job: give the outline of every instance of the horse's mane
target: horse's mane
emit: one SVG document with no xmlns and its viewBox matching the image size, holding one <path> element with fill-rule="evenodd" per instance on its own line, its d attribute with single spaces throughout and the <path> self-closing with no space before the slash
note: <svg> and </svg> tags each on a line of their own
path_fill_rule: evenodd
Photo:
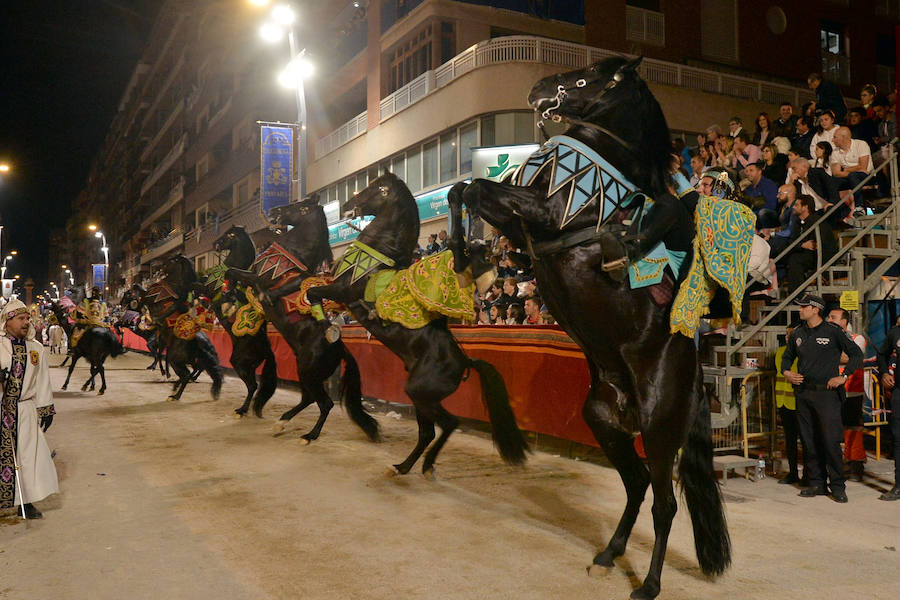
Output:
<svg viewBox="0 0 900 600">
<path fill-rule="evenodd" d="M 303 218 L 303 225 L 297 225 L 281 237 L 280 243 L 312 269 L 316 269 L 323 264 L 330 264 L 333 257 L 331 247 L 329 243 L 327 218 L 321 205 L 317 204 L 309 209 L 312 213 Z"/>
<path fill-rule="evenodd" d="M 637 185 L 652 196 L 657 197 L 668 192 L 668 185 L 671 179 L 670 170 L 672 148 L 669 130 L 663 111 L 644 80 L 635 72 L 630 75 L 633 97 L 620 100 L 617 104 L 598 103 L 582 118 L 586 121 L 596 123 L 609 129 L 626 140 L 640 152 L 640 156 L 635 156 L 627 167 Z M 612 57 L 603 61 L 605 67 L 614 71 L 627 63 L 628 59 L 621 57 Z"/>
</svg>

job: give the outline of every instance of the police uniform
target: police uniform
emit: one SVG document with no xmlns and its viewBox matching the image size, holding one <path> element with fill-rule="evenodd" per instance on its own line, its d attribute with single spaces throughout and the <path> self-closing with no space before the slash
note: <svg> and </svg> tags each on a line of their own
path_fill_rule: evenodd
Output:
<svg viewBox="0 0 900 600">
<path fill-rule="evenodd" d="M 806 323 L 794 330 L 788 339 L 787 346 L 780 365 L 780 372 L 790 371 L 794 358 L 798 358 L 798 371 L 804 378 L 802 383 L 794 386 L 797 408 L 798 425 L 808 456 L 804 457 L 804 464 L 809 473 L 810 492 L 802 495 L 826 494 L 826 475 L 823 471 L 821 462 L 825 464 L 832 494 L 837 498 L 844 495 L 845 482 L 841 444 L 844 436 L 841 415 L 842 395 L 838 389 L 827 389 L 827 381 L 839 375 L 841 352 L 850 357 L 844 371 L 844 381 L 862 366 L 862 352 L 841 327 L 824 321 L 812 328 Z M 802 306 L 812 306 L 824 310 L 825 303 L 821 298 L 807 294 L 797 303 Z"/>
<path fill-rule="evenodd" d="M 884 500 L 900 500 L 900 386 L 897 380 L 899 373 L 895 370 L 895 384 L 890 399 L 890 412 L 888 416 L 890 428 L 893 438 L 893 452 L 895 477 L 894 488 L 880 497 Z M 877 359 L 879 372 L 882 376 L 889 373 L 889 364 L 891 356 L 895 351 L 900 359 L 900 326 L 895 326 L 888 332 L 886 340 L 879 350 Z"/>
</svg>

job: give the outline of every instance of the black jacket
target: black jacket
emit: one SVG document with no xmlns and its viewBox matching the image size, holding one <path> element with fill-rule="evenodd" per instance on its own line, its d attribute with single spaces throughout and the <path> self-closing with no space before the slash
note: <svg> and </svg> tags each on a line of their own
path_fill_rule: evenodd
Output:
<svg viewBox="0 0 900 600">
<path fill-rule="evenodd" d="M 822 80 L 816 91 L 816 109 L 824 111 L 830 110 L 834 113 L 837 123 L 843 123 L 846 115 L 847 109 L 846 105 L 837 87 L 833 82 Z"/>
</svg>

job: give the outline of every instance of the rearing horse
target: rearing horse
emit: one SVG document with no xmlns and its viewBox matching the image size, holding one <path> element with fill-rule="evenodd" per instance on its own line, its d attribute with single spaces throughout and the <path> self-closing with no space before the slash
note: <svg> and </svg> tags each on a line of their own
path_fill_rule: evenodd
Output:
<svg viewBox="0 0 900 600">
<path fill-rule="evenodd" d="M 564 138 L 553 138 L 521 168 L 517 185 L 480 180 L 455 185 L 448 198 L 453 205 L 461 202 L 498 229 L 520 248 L 528 248 L 542 296 L 563 328 L 580 345 L 588 360 L 591 382 L 583 410 L 585 420 L 622 479 L 627 491 L 626 509 L 607 547 L 593 558 L 594 565 L 610 566 L 623 553 L 649 484 L 654 489 L 652 512 L 656 536 L 649 573 L 631 598 L 657 597 L 668 536 L 677 507 L 672 484 L 673 462 L 682 448 L 678 471 L 691 516 L 698 559 L 704 574 L 721 574 L 730 563 L 730 545 L 721 498 L 713 471 L 710 408 L 702 387 L 702 374 L 693 339 L 669 331 L 670 306 L 657 303 L 647 288 L 631 289 L 627 280 L 603 268 L 614 256 L 604 255 L 606 230 L 616 223 L 627 226 L 627 210 L 614 204 L 625 197 L 629 183 L 658 201 L 652 210 L 665 210 L 668 218 L 654 221 L 670 249 L 690 250 L 691 211 L 668 191 L 671 146 L 668 127 L 660 107 L 635 69 L 639 63 L 615 56 L 583 69 L 544 78 L 533 87 L 528 101 L 547 118 L 569 123 Z M 640 460 L 632 443 L 635 431 L 642 433 L 649 469 Z M 602 157 L 593 165 L 581 159 L 592 152 Z M 642 244 L 646 231 L 633 237 Z M 540 162 L 549 155 L 555 162 Z"/>
<path fill-rule="evenodd" d="M 356 209 L 363 214 L 376 216 L 360 234 L 357 241 L 365 246 L 369 254 L 358 258 L 357 266 L 337 275 L 333 284 L 310 289 L 307 294 L 310 304 L 321 303 L 324 298 L 329 298 L 348 306 L 355 319 L 377 339 L 402 360 L 409 375 L 405 389 L 415 408 L 419 431 L 417 444 L 405 461 L 393 466 L 399 474 L 406 474 L 426 449 L 422 473 L 432 477 L 437 455 L 460 421 L 440 405 L 443 399 L 455 391 L 468 370 L 473 367 L 481 377 L 483 396 L 490 418 L 494 441 L 503 459 L 512 464 L 522 464 L 526 457 L 527 444 L 516 423 L 502 378 L 493 366 L 484 361 L 469 358 L 459 346 L 449 329 L 446 318 L 437 318 L 421 328 L 413 329 L 379 318 L 363 298 L 371 275 L 389 265 L 393 270 L 411 266 L 419 232 L 419 217 L 416 202 L 405 184 L 393 174 L 388 173 L 377 178 L 353 199 Z M 383 262 L 368 270 L 362 265 L 371 264 L 375 255 L 380 255 Z M 435 423 L 441 428 L 441 436 L 429 447 L 435 436 Z"/>
<path fill-rule="evenodd" d="M 230 267 L 225 275 L 230 280 L 252 285 L 269 320 L 281 334 L 294 352 L 302 395 L 301 402 L 280 416 L 275 429 L 281 432 L 287 422 L 314 402 L 319 409 L 319 416 L 313 428 L 300 437 L 307 443 L 317 439 L 334 404 L 323 384 L 343 363 L 345 368 L 341 379 L 340 396 L 351 419 L 373 441 L 379 441 L 378 422 L 365 411 L 362 403 L 360 373 L 355 359 L 342 343 L 331 344 L 326 341 L 324 328 L 309 316 L 308 305 L 305 313 L 301 311 L 303 286 L 324 282 L 316 273 L 319 266 L 331 262 L 327 225 L 323 209 L 313 196 L 294 204 L 273 208 L 268 216 L 277 223 L 293 227 L 279 237 L 278 243 L 268 245 L 253 263 L 255 271 Z M 233 227 L 218 239 L 214 246 L 217 251 L 229 250 L 229 256 L 255 256 L 255 246 L 243 227 Z M 263 404 L 258 403 L 254 408 L 258 416 Z M 288 293 L 288 287 L 297 292 L 296 298 Z"/>
</svg>

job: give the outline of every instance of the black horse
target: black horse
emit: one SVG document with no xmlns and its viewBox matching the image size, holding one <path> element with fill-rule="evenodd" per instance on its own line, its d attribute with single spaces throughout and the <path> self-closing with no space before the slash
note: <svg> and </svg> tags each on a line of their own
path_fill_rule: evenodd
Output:
<svg viewBox="0 0 900 600">
<path fill-rule="evenodd" d="M 122 343 L 110 329 L 103 327 L 90 327 L 85 330 L 75 346 L 71 346 L 74 328 L 65 310 L 55 302 L 51 304 L 51 309 L 70 340 L 70 354 L 72 359 L 62 390 L 66 390 L 70 380 L 72 373 L 79 358 L 84 357 L 90 362 L 90 378 L 83 384 L 81 391 L 95 390 L 95 378 L 98 373 L 101 378 L 101 386 L 97 395 L 104 395 L 106 387 L 104 362 L 109 355 L 114 358 L 126 352 Z"/>
<path fill-rule="evenodd" d="M 235 321 L 235 312 L 229 310 L 242 300 L 246 304 L 247 300 L 241 298 L 245 290 L 236 286 L 226 289 L 221 278 L 211 278 L 203 283 L 199 283 L 197 289 L 210 298 L 210 304 L 217 317 L 220 324 L 228 334 L 232 343 L 231 366 L 247 387 L 247 394 L 243 403 L 234 413 L 239 417 L 244 416 L 249 409 L 252 400 L 256 416 L 260 417 L 262 408 L 275 392 L 277 384 L 276 360 L 268 337 L 267 326 L 264 316 L 260 315 L 263 320 L 255 323 L 256 331 L 240 335 L 239 326 Z M 254 254 L 247 256 L 239 252 L 229 252 L 224 261 L 224 268 L 248 269 L 254 260 Z M 257 383 L 256 371 L 261 364 L 263 369 Z"/>
<path fill-rule="evenodd" d="M 622 254 L 605 252 L 608 226 L 598 203 L 613 192 L 608 188 L 577 207 L 572 205 L 570 185 L 560 185 L 547 167 L 526 187 L 481 180 L 456 185 L 449 194 L 452 205 L 462 203 L 497 228 L 519 247 L 529 249 L 541 293 L 557 320 L 586 353 L 592 382 L 582 411 L 585 420 L 624 482 L 628 500 L 623 516 L 607 547 L 594 558 L 593 564 L 611 567 L 615 558 L 623 554 L 649 483 L 654 490 L 652 512 L 656 537 L 650 568 L 642 586 L 633 592 L 632 598 L 654 598 L 660 592 L 660 580 L 669 532 L 677 508 L 672 483 L 674 457 L 682 450 L 678 471 L 693 525 L 697 555 L 704 574 L 720 574 L 730 565 L 730 541 L 712 463 L 710 408 L 702 386 L 702 373 L 692 338 L 669 332 L 670 307 L 654 302 L 646 288 L 632 290 L 626 280 L 603 268 Z M 671 147 L 668 127 L 659 105 L 635 70 L 639 62 L 616 57 L 603 60 L 588 68 L 548 77 L 535 84 L 528 101 L 547 118 L 569 123 L 565 135 L 592 149 L 674 216 L 654 225 L 664 230 L 691 212 L 669 193 Z M 650 470 L 641 461 L 632 445 L 635 431 L 642 433 Z M 621 210 L 608 221 L 622 223 Z"/>
<path fill-rule="evenodd" d="M 168 364 L 165 360 L 165 347 L 161 342 L 156 325 L 149 329 L 144 329 L 140 327 L 141 316 L 140 312 L 146 290 L 137 285 L 133 285 L 132 290 L 124 294 L 119 306 L 126 310 L 116 324 L 118 329 L 127 329 L 145 340 L 149 352 L 155 360 L 145 369 L 153 371 L 158 367 L 161 374 L 168 379 L 169 375 Z"/>
<path fill-rule="evenodd" d="M 318 438 L 333 404 L 323 384 L 344 362 L 344 371 L 341 381 L 340 396 L 353 422 L 361 428 L 373 442 L 379 439 L 378 423 L 362 407 L 360 372 L 355 359 L 342 342 L 333 344 L 327 342 L 323 326 L 306 315 L 290 310 L 283 300 L 284 294 L 274 293 L 273 288 L 282 280 L 273 278 L 275 271 L 258 272 L 237 268 L 241 263 L 250 266 L 256 257 L 255 246 L 243 227 L 232 227 L 215 242 L 216 251 L 229 251 L 229 264 L 236 265 L 229 269 L 226 275 L 229 280 L 249 285 L 258 293 L 266 316 L 294 351 L 302 394 L 301 402 L 280 416 L 275 431 L 282 431 L 286 423 L 314 402 L 319 409 L 319 417 L 312 429 L 300 437 L 308 443 Z M 301 262 L 304 268 L 292 265 L 278 277 L 293 277 L 290 282 L 298 286 L 315 274 L 320 265 L 330 264 L 332 257 L 324 211 L 314 199 L 273 209 L 269 217 L 283 225 L 290 225 L 294 228 L 279 237 L 278 243 Z M 254 410 L 258 416 L 265 402 L 254 404 Z"/>
<path fill-rule="evenodd" d="M 197 278 L 191 262 L 185 256 L 177 255 L 164 262 L 164 278 L 149 289 L 145 297 L 145 301 L 157 326 L 158 333 L 167 350 L 167 360 L 178 377 L 168 401 L 178 401 L 190 380 L 201 371 L 206 371 L 212 380 L 211 393 L 213 399 L 218 399 L 223 381 L 223 377 L 216 350 L 206 334 L 200 330 L 190 339 L 183 339 L 177 336 L 174 329 L 166 324 L 167 318 L 186 313 L 190 308 L 187 301 L 188 295 L 196 288 Z M 159 293 L 159 289 L 170 289 L 172 294 Z M 197 370 L 192 374 L 189 365 Z"/>
<path fill-rule="evenodd" d="M 402 360 L 409 375 L 405 388 L 415 407 L 418 426 L 418 442 L 408 457 L 394 467 L 399 474 L 406 474 L 428 447 L 423 464 L 423 473 L 431 478 L 438 454 L 458 424 L 458 418 L 443 408 L 441 402 L 456 390 L 469 369 L 475 369 L 481 377 L 484 399 L 490 417 L 494 441 L 503 459 L 512 464 L 522 464 L 526 459 L 527 443 L 516 423 L 502 378 L 493 366 L 484 361 L 470 358 L 464 353 L 451 333 L 446 318 L 439 318 L 418 329 L 411 329 L 396 323 L 382 321 L 364 300 L 366 285 L 374 270 L 358 277 L 352 268 L 337 277 L 331 285 L 313 288 L 307 292 L 309 303 L 316 304 L 327 298 L 346 304 L 357 321 Z M 411 265 L 419 234 L 419 217 L 416 202 L 405 184 L 393 174 L 388 173 L 376 179 L 354 198 L 355 209 L 363 214 L 376 216 L 359 235 L 358 241 L 391 260 L 391 268 L 402 269 Z M 429 446 L 435 438 L 435 423 L 441 428 L 441 435 L 433 445 Z"/>
</svg>

